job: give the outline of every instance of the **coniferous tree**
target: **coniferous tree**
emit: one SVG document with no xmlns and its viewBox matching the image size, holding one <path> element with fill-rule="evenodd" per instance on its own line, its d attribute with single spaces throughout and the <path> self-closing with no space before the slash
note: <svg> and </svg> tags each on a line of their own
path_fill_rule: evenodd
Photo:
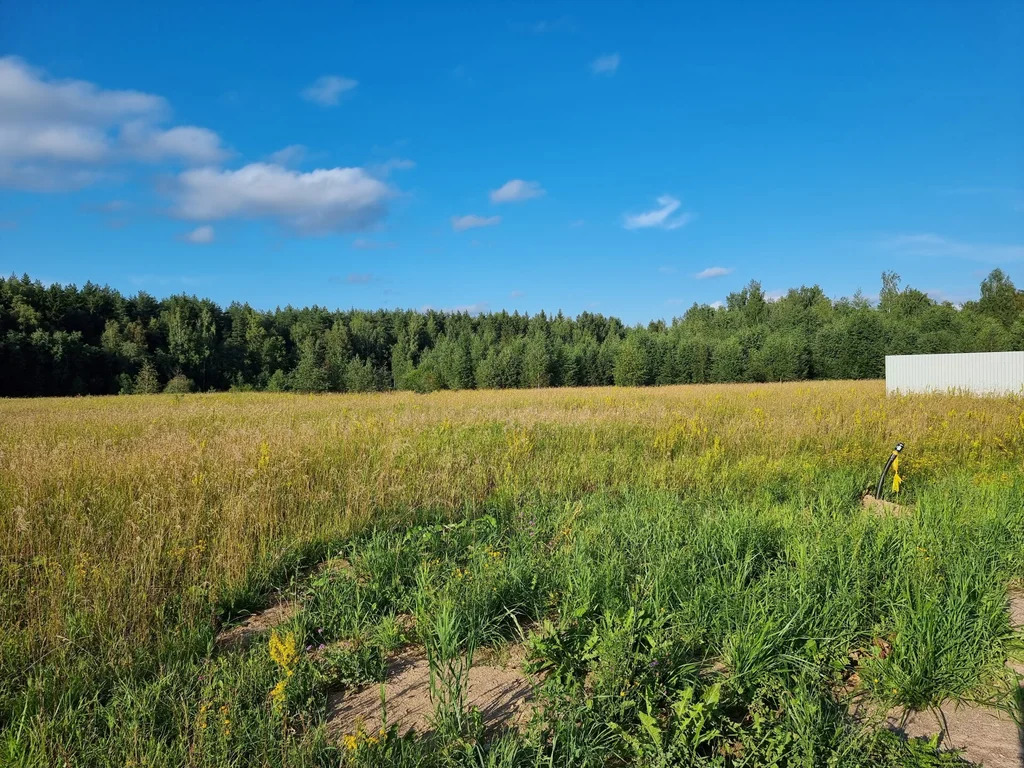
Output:
<svg viewBox="0 0 1024 768">
<path fill-rule="evenodd" d="M 726 297 L 725 306 L 694 305 L 681 317 L 627 329 L 619 320 L 587 312 L 573 319 L 562 315 L 483 314 L 399 311 L 331 311 L 321 307 L 261 311 L 237 302 L 223 311 L 210 301 L 184 295 L 158 300 L 144 293 L 127 298 L 106 287 L 44 285 L 25 276 L 0 279 L 0 396 L 95 394 L 154 390 L 153 375 L 158 383 L 180 373 L 203 389 L 297 389 L 311 391 L 405 388 L 428 392 L 434 388 L 633 385 L 881 376 L 885 354 L 1024 350 L 1024 295 L 1003 271 L 995 270 L 982 282 L 979 299 L 957 306 L 902 285 L 896 273 L 884 273 L 877 307 L 859 293 L 848 299 L 830 300 L 818 286 L 796 288 L 771 301 L 756 281 Z"/>
<path fill-rule="evenodd" d="M 532 333 L 526 343 L 523 356 L 521 372 L 521 385 L 530 388 L 551 387 L 552 379 L 553 363 L 551 345 L 544 331 L 539 330 Z"/>
<path fill-rule="evenodd" d="M 132 391 L 136 394 L 154 394 L 161 392 L 161 386 L 156 369 L 150 361 L 146 360 L 142 365 L 135 379 Z"/>
<path fill-rule="evenodd" d="M 618 386 L 644 386 L 651 383 L 651 362 L 649 352 L 646 345 L 639 334 L 633 334 L 626 338 L 619 346 L 614 364 L 614 383 Z"/>
<path fill-rule="evenodd" d="M 322 342 L 320 344 L 315 338 L 308 338 L 304 344 L 299 360 L 291 379 L 291 388 L 296 391 L 313 393 L 329 391 L 329 379 Z"/>
</svg>

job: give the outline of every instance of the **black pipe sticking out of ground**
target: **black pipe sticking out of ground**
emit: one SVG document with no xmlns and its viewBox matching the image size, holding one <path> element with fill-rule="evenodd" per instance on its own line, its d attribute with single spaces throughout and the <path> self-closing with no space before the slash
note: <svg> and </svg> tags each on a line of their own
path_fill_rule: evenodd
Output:
<svg viewBox="0 0 1024 768">
<path fill-rule="evenodd" d="M 883 484 L 890 468 L 895 460 L 903 450 L 904 446 L 903 442 L 898 442 L 890 455 L 879 479 L 877 486 L 875 497 L 880 500 L 883 498 Z"/>
</svg>

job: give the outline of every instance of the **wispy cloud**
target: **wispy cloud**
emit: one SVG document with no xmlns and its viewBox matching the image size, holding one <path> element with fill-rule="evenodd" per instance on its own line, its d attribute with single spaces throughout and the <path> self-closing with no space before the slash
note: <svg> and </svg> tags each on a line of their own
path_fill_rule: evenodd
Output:
<svg viewBox="0 0 1024 768">
<path fill-rule="evenodd" d="M 658 208 L 648 211 L 635 214 L 625 214 L 624 219 L 624 228 L 629 229 L 656 228 L 671 230 L 684 226 L 693 219 L 694 214 L 687 212 L 681 212 L 674 216 L 682 204 L 678 199 L 669 195 L 662 195 L 656 199 Z"/>
<path fill-rule="evenodd" d="M 364 250 L 390 249 L 396 247 L 397 243 L 390 241 L 376 241 L 365 238 L 357 238 L 352 242 L 352 246 L 357 249 Z"/>
<path fill-rule="evenodd" d="M 345 282 L 350 285 L 364 285 L 370 283 L 374 280 L 374 276 L 370 273 L 350 273 L 345 277 Z"/>
<path fill-rule="evenodd" d="M 409 170 L 416 167 L 416 163 L 412 160 L 406 158 L 394 157 L 379 163 L 372 164 L 367 168 L 370 172 L 383 177 L 390 175 L 393 171 L 400 170 Z"/>
<path fill-rule="evenodd" d="M 543 19 L 528 25 L 519 26 L 519 28 L 524 28 L 536 35 L 542 35 L 562 30 L 574 32 L 576 28 L 574 23 L 570 17 L 565 16 L 554 19 Z"/>
<path fill-rule="evenodd" d="M 83 204 L 81 208 L 84 212 L 107 214 L 120 213 L 125 211 L 132 206 L 128 201 L 117 199 L 99 203 L 91 203 Z"/>
<path fill-rule="evenodd" d="M 450 311 L 463 313 L 476 314 L 487 312 L 489 309 L 489 302 L 484 301 L 452 307 Z"/>
<path fill-rule="evenodd" d="M 489 311 L 489 302 L 483 301 L 469 304 L 458 305 L 449 307 L 439 307 L 430 304 L 424 305 L 420 308 L 420 312 L 425 313 L 432 311 L 455 313 L 479 314 Z"/>
<path fill-rule="evenodd" d="M 1004 263 L 1024 260 L 1024 244 L 1003 244 L 965 241 L 949 238 L 933 233 L 917 233 L 897 235 L 883 239 L 880 244 L 884 248 L 906 256 L 923 257 L 938 257 L 959 258 L 987 263 Z"/>
<path fill-rule="evenodd" d="M 710 306 L 715 309 L 723 308 L 724 304 L 721 300 L 711 302 Z"/>
<path fill-rule="evenodd" d="M 621 60 L 620 53 L 616 53 L 606 54 L 598 57 L 591 62 L 590 66 L 592 73 L 602 75 L 613 75 L 619 67 Z"/>
<path fill-rule="evenodd" d="M 695 274 L 694 277 L 699 280 L 720 277 L 730 274 L 734 271 L 734 269 L 720 266 L 714 266 L 705 269 Z"/>
<path fill-rule="evenodd" d="M 960 292 L 951 292 L 941 289 L 927 289 L 923 292 L 934 300 L 941 303 L 945 302 L 949 302 L 957 306 L 961 306 L 966 302 L 977 298 L 977 292 L 972 295 Z"/>
<path fill-rule="evenodd" d="M 302 97 L 307 100 L 323 106 L 336 106 L 340 101 L 342 94 L 352 90 L 358 85 L 358 81 L 348 78 L 335 75 L 324 75 L 319 78 L 301 92 Z"/>
<path fill-rule="evenodd" d="M 451 217 L 451 227 L 457 232 L 465 231 L 470 229 L 493 226 L 499 224 L 501 220 L 501 216 L 491 216 L 487 217 L 469 214 L 471 215 L 455 216 Z"/>
<path fill-rule="evenodd" d="M 581 219 L 576 219 L 569 222 L 569 228 L 579 228 L 585 226 L 585 220 Z"/>
<path fill-rule="evenodd" d="M 538 182 L 519 179 L 512 179 L 490 193 L 490 199 L 492 203 L 502 203 L 522 201 L 542 196 L 547 192 Z"/>
<path fill-rule="evenodd" d="M 512 299 L 516 299 L 524 297 L 525 295 L 524 291 L 520 290 L 512 290 L 508 296 Z"/>
<path fill-rule="evenodd" d="M 306 157 L 308 150 L 304 145 L 298 144 L 294 144 L 284 147 L 269 155 L 267 159 L 270 163 L 286 167 L 291 167 L 301 164 Z"/>
<path fill-rule="evenodd" d="M 195 244 L 208 244 L 213 242 L 215 238 L 214 228 L 209 225 L 202 225 L 184 235 L 184 239 L 188 242 Z"/>
</svg>

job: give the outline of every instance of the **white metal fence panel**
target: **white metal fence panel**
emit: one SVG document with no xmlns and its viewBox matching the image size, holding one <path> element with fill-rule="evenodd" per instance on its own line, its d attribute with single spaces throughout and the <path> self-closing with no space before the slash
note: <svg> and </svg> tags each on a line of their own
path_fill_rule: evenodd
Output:
<svg viewBox="0 0 1024 768">
<path fill-rule="evenodd" d="M 892 355 L 885 357 L 886 383 L 886 393 L 904 393 L 962 391 L 980 394 L 1024 394 L 1024 351 L 1005 352 L 948 354 Z"/>
</svg>

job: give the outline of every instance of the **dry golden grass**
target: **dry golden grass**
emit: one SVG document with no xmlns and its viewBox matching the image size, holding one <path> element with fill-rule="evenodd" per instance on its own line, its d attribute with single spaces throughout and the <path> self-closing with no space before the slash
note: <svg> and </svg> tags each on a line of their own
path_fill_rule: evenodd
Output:
<svg viewBox="0 0 1024 768">
<path fill-rule="evenodd" d="M 300 541 L 343 535 L 377 516 L 423 509 L 461 511 L 496 496 L 531 494 L 565 498 L 596 490 L 646 486 L 697 495 L 724 485 L 742 489 L 752 476 L 813 485 L 816 472 L 848 466 L 857 476 L 872 477 L 896 439 L 908 444 L 902 467 L 912 496 L 915 481 L 978 466 L 976 481 L 998 485 L 1024 470 L 1024 401 L 1018 398 L 975 398 L 960 396 L 885 397 L 883 383 L 872 381 L 670 387 L 651 389 L 579 389 L 339 395 L 226 394 L 0 401 L 0 622 L 0 675 L 20 676 L 31 662 L 84 650 L 108 659 L 157 642 L 165 627 L 206 623 L 222 591 L 240 582 L 256 562 Z"/>
</svg>

